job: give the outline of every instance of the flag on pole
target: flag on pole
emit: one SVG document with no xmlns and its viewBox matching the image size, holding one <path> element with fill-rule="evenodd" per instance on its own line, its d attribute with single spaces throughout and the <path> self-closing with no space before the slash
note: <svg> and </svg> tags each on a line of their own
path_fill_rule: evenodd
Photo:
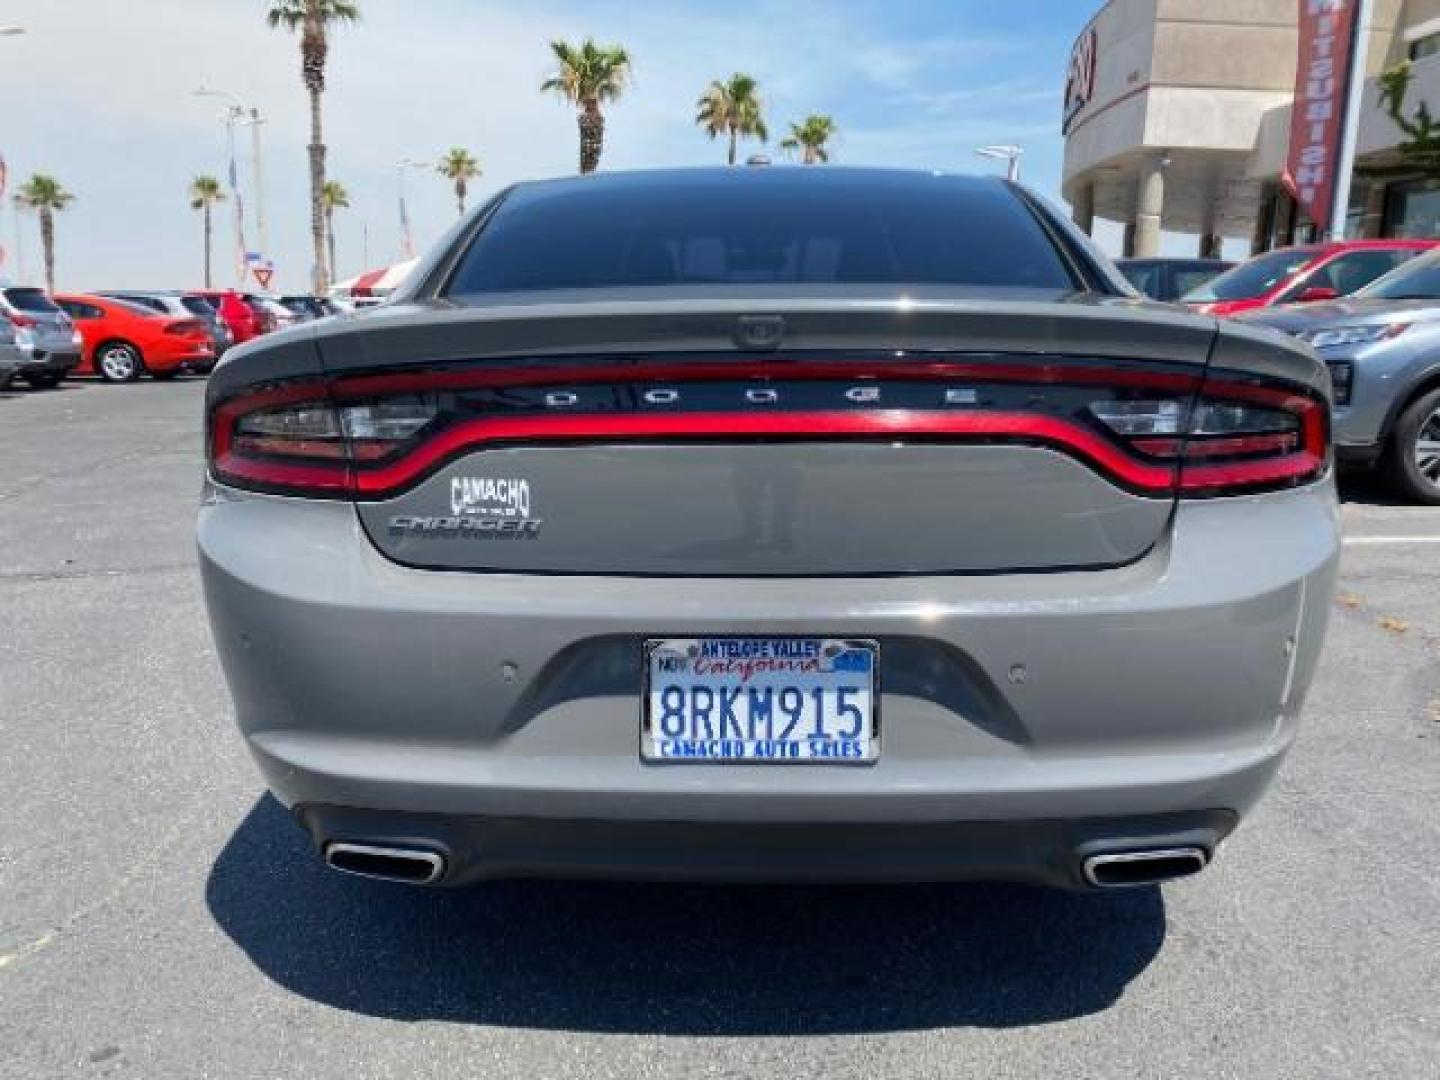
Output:
<svg viewBox="0 0 1440 1080">
<path fill-rule="evenodd" d="M 1352 63 L 1353 29 L 1357 0 L 1299 0 L 1299 51 L 1287 162 L 1281 180 L 1312 221 L 1323 229 L 1330 224 L 1341 154 L 1342 128 Z M 1363 67 L 1356 75 L 1363 78 Z"/>
</svg>

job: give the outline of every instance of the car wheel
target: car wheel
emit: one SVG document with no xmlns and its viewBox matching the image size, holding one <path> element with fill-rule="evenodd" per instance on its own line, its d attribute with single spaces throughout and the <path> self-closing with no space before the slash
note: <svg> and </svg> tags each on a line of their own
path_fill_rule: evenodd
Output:
<svg viewBox="0 0 1440 1080">
<path fill-rule="evenodd" d="M 1399 493 L 1415 501 L 1431 505 L 1440 505 L 1440 387 L 1420 396 L 1407 406 L 1398 419 L 1389 453 L 1386 472 Z"/>
<path fill-rule="evenodd" d="M 129 382 L 137 380 L 143 370 L 143 363 L 138 349 L 126 342 L 108 342 L 103 344 L 96 350 L 95 367 L 104 380 L 110 382 Z"/>
<path fill-rule="evenodd" d="M 63 375 L 52 372 L 29 374 L 23 376 L 28 384 L 34 389 L 52 389 L 59 385 Z"/>
</svg>

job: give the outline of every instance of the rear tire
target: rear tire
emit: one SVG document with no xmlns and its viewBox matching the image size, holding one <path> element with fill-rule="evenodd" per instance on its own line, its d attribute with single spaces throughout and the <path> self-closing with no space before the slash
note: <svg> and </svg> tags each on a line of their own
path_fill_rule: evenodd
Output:
<svg viewBox="0 0 1440 1080">
<path fill-rule="evenodd" d="M 58 386 L 63 377 L 60 373 L 44 372 L 24 375 L 23 377 L 32 389 L 41 390 L 53 389 Z"/>
<path fill-rule="evenodd" d="M 143 360 L 138 349 L 127 342 L 119 341 L 110 341 L 102 344 L 96 348 L 94 355 L 94 367 L 104 381 L 116 383 L 137 381 L 144 369 Z"/>
<path fill-rule="evenodd" d="M 1405 407 L 1397 421 L 1383 468 L 1388 480 L 1398 493 L 1408 499 L 1428 505 L 1440 505 L 1440 387 L 1425 393 Z"/>
</svg>

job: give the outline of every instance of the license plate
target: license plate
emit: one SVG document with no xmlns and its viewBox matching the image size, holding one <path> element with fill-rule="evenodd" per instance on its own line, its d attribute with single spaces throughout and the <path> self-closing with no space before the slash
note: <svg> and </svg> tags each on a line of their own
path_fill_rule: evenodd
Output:
<svg viewBox="0 0 1440 1080">
<path fill-rule="evenodd" d="M 645 643 L 645 688 L 641 730 L 641 755 L 645 760 L 676 762 L 732 762 L 852 764 L 874 762 L 880 753 L 874 711 L 879 647 L 874 641 L 830 638 L 744 638 L 714 637 L 652 639 Z"/>
</svg>

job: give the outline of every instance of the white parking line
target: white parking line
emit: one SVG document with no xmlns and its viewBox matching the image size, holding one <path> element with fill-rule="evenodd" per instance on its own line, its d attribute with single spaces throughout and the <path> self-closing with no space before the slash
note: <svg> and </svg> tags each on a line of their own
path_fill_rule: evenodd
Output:
<svg viewBox="0 0 1440 1080">
<path fill-rule="evenodd" d="M 1440 544 L 1440 536 L 1356 536 L 1343 538 L 1343 545 L 1383 545 Z"/>
</svg>

